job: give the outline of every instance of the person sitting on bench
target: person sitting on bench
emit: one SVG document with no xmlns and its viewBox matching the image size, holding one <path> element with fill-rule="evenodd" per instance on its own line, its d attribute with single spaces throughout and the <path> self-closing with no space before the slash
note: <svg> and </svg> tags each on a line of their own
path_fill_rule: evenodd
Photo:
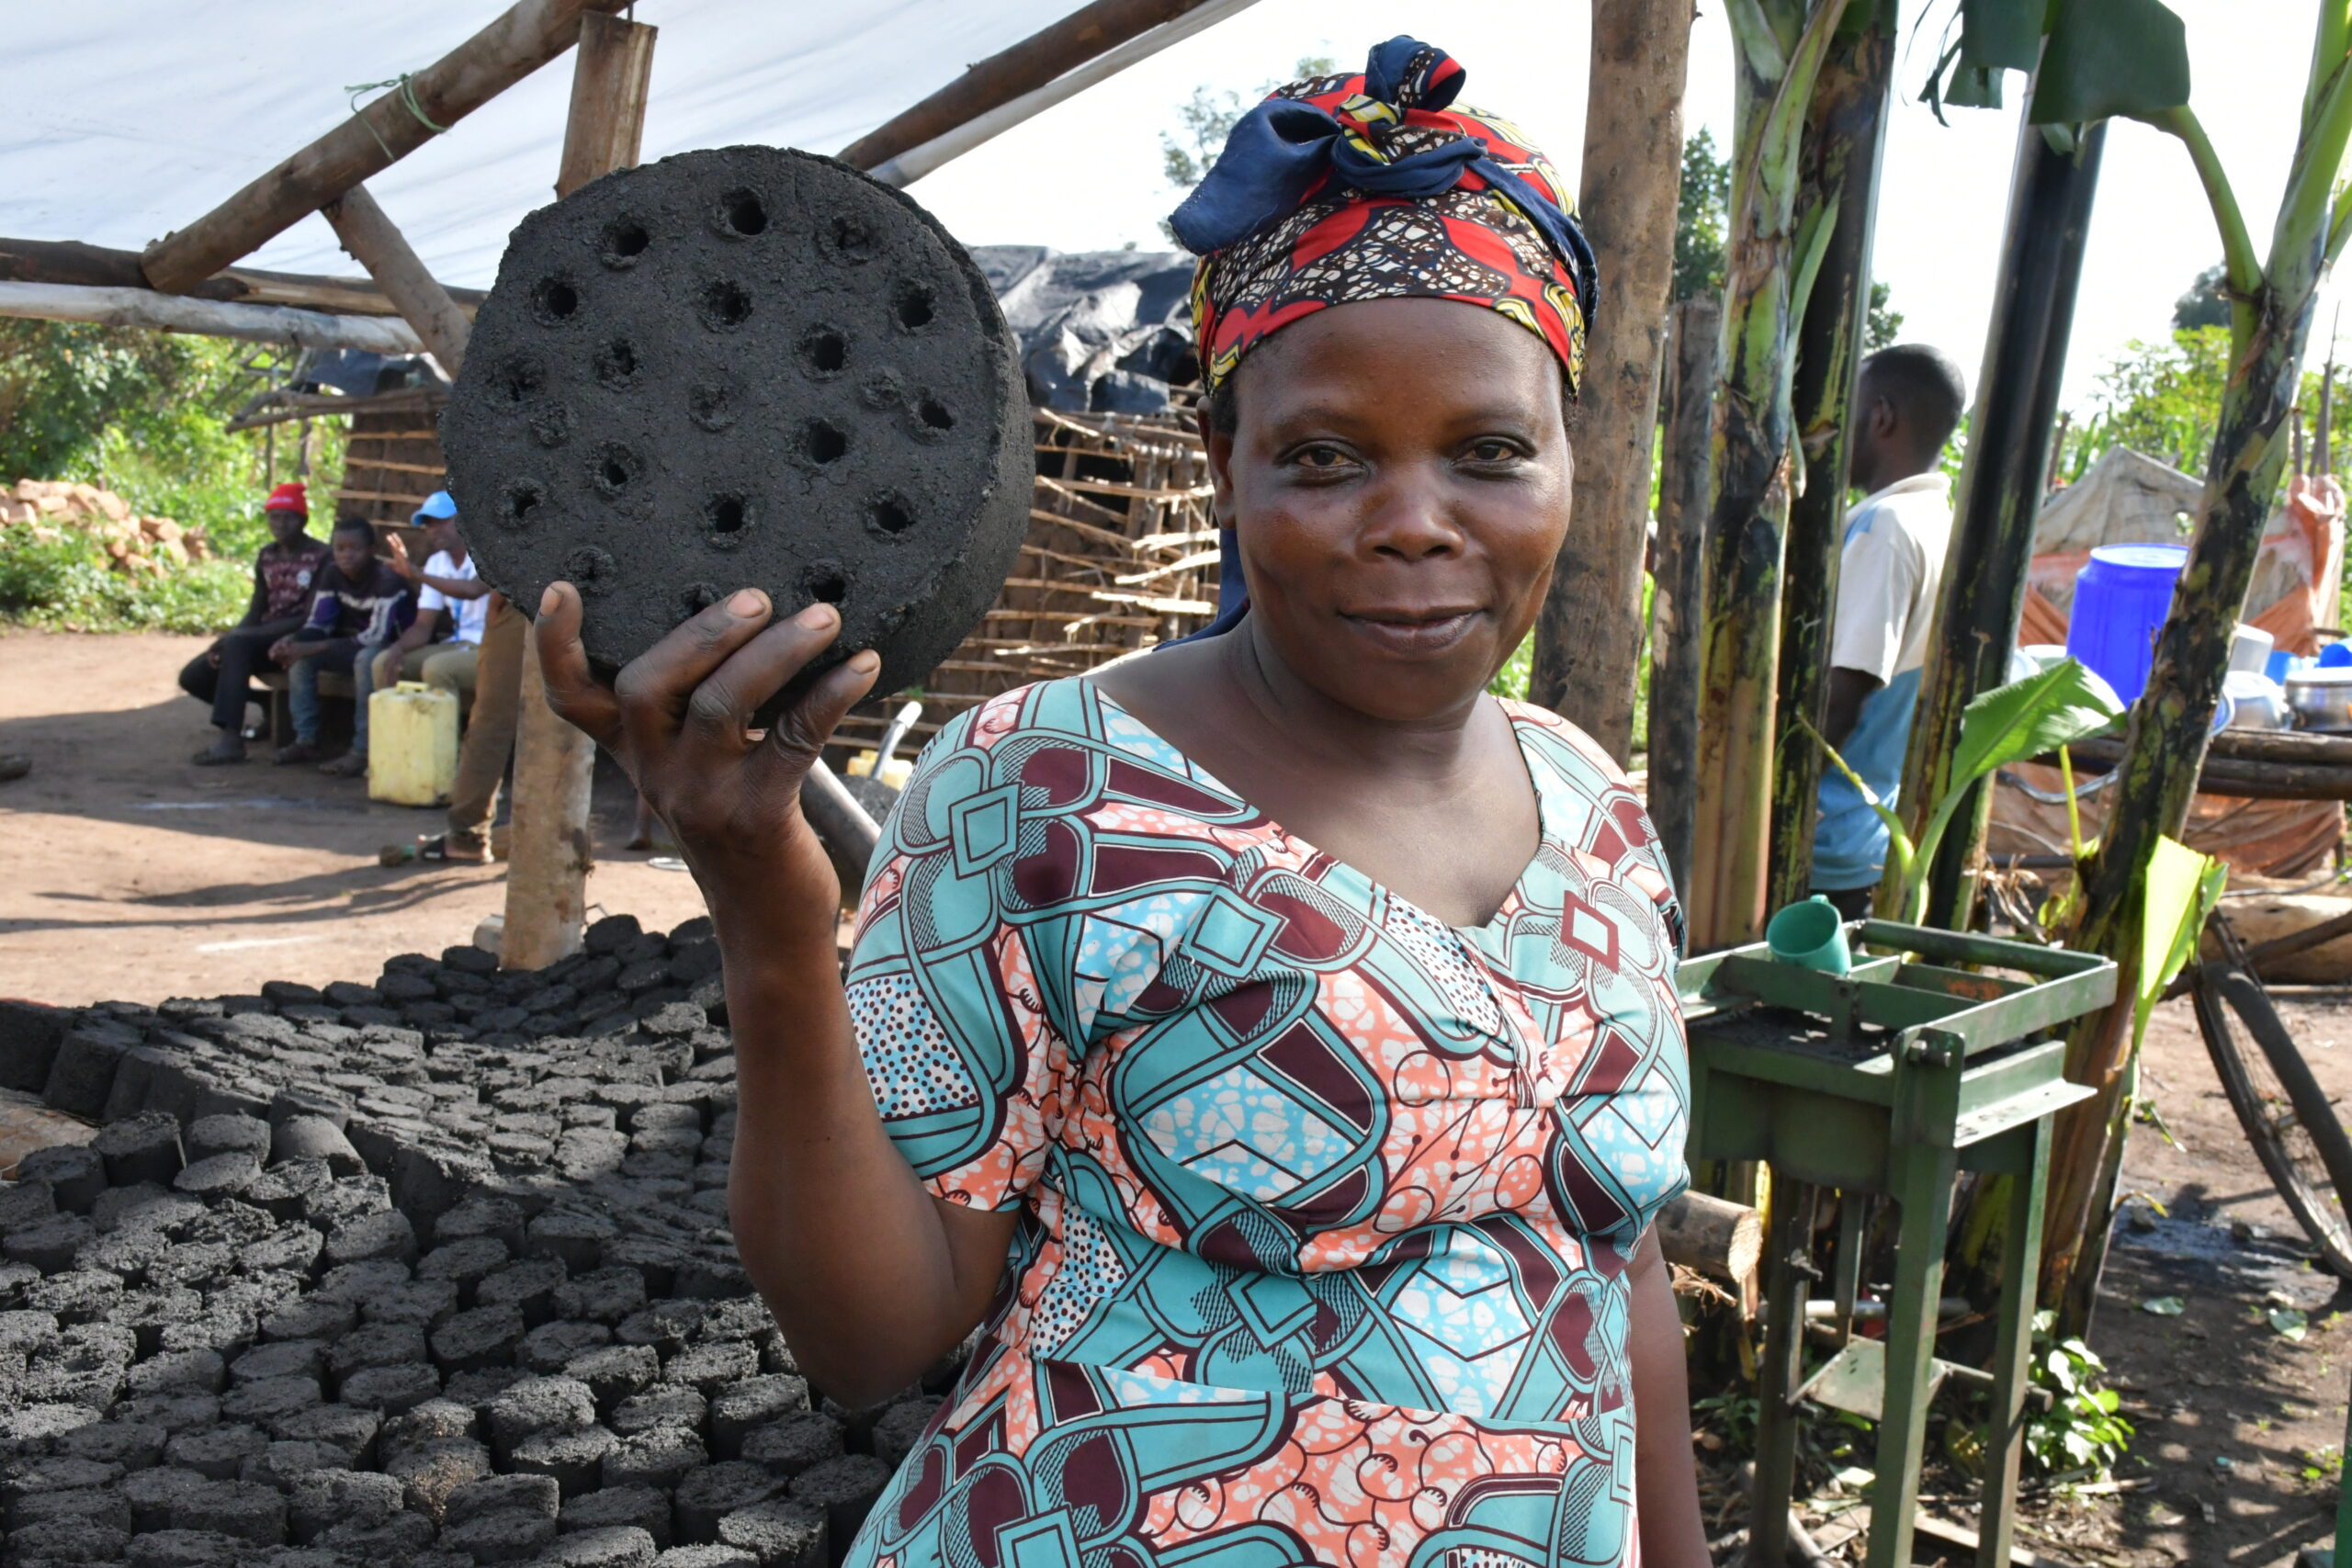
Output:
<svg viewBox="0 0 2352 1568">
<path fill-rule="evenodd" d="M 367 519 L 348 515 L 338 521 L 330 537 L 333 559 L 313 580 L 313 609 L 306 625 L 271 648 L 271 657 L 289 672 L 289 702 L 296 733 L 294 740 L 277 750 L 273 760 L 278 765 L 315 762 L 325 755 L 319 744 L 322 714 L 318 678 L 323 673 L 349 673 L 361 655 L 371 658 L 398 637 L 412 615 L 407 584 L 391 567 L 375 556 L 376 531 Z M 362 704 L 354 716 L 354 750 L 366 754 L 366 709 Z"/>
<path fill-rule="evenodd" d="M 274 538 L 256 554 L 253 593 L 243 619 L 183 669 L 178 679 L 183 691 L 212 706 L 212 724 L 221 732 L 212 744 L 192 759 L 198 765 L 232 764 L 247 760 L 243 733 L 247 705 L 254 698 L 250 678 L 263 667 L 271 647 L 303 626 L 314 574 L 327 563 L 328 545 L 308 535 L 307 491 L 301 482 L 290 482 L 273 489 L 264 504 L 264 514 Z"/>
<path fill-rule="evenodd" d="M 457 528 L 458 510 L 452 497 L 445 490 L 430 495 L 412 518 L 424 530 L 434 551 L 421 570 L 412 562 L 402 541 L 396 536 L 388 541 L 390 568 L 416 589 L 416 619 L 376 660 L 368 689 L 385 688 L 401 680 L 418 680 L 457 694 L 462 707 L 470 706 L 476 682 L 478 654 L 489 610 L 490 585 L 481 581 Z M 435 643 L 447 611 L 450 636 L 446 642 Z"/>
</svg>

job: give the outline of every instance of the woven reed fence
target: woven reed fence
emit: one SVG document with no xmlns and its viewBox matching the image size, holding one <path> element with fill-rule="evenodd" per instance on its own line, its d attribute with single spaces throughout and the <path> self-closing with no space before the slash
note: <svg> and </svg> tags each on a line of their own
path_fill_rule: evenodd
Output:
<svg viewBox="0 0 2352 1568">
<path fill-rule="evenodd" d="M 1199 629 L 1216 614 L 1218 553 L 1203 445 L 1189 417 L 1073 414 L 1033 410 L 1037 470 L 1026 541 L 1003 590 L 981 626 L 937 667 L 917 694 L 925 712 L 899 755 L 910 756 L 941 725 L 987 698 L 1023 684 L 1086 672 L 1121 657 Z M 867 700 L 842 721 L 828 757 L 838 770 L 854 751 L 872 748 L 902 695 Z"/>
</svg>

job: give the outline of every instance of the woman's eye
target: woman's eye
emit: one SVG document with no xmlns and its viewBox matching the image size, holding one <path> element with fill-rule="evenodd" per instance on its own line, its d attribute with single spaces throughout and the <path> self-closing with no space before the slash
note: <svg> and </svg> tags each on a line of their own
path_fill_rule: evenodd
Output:
<svg viewBox="0 0 2352 1568">
<path fill-rule="evenodd" d="M 1483 463 L 1498 463 L 1511 460 L 1519 455 L 1516 445 L 1499 438 L 1492 438 L 1475 442 L 1470 449 L 1472 459 Z"/>
<path fill-rule="evenodd" d="M 1347 454 L 1338 447 L 1329 446 L 1311 446 L 1300 449 L 1294 459 L 1301 466 L 1312 469 L 1330 470 L 1344 466 L 1349 460 Z"/>
</svg>

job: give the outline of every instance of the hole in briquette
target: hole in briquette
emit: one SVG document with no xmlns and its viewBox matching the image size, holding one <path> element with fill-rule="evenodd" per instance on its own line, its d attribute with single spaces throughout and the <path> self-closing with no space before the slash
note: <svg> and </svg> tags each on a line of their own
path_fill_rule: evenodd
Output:
<svg viewBox="0 0 2352 1568">
<path fill-rule="evenodd" d="M 845 455 L 848 443 L 846 435 L 837 428 L 823 420 L 811 420 L 803 429 L 803 450 L 810 460 L 820 465 L 831 464 Z"/>
</svg>

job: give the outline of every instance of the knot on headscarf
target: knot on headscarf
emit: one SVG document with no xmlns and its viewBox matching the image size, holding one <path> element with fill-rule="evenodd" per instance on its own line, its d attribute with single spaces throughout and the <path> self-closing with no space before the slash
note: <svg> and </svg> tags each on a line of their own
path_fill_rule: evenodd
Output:
<svg viewBox="0 0 2352 1568">
<path fill-rule="evenodd" d="M 1195 282 L 1195 310 L 1204 380 L 1213 388 L 1253 343 L 1315 308 L 1364 299 L 1430 294 L 1490 306 L 1542 334 L 1565 364 L 1572 387 L 1580 375 L 1582 341 L 1597 303 L 1595 259 L 1549 165 L 1507 121 L 1453 107 L 1466 73 L 1444 51 L 1401 35 L 1373 49 L 1363 74 L 1299 82 L 1277 90 L 1236 123 L 1216 164 L 1168 221 L 1180 242 L 1204 258 Z M 1410 234 L 1379 222 L 1376 209 L 1413 206 L 1437 220 Z M 1378 266 L 1349 268 L 1332 258 L 1347 246 L 1380 253 Z M 1279 298 L 1281 308 L 1234 317 L 1231 310 Z"/>
</svg>

